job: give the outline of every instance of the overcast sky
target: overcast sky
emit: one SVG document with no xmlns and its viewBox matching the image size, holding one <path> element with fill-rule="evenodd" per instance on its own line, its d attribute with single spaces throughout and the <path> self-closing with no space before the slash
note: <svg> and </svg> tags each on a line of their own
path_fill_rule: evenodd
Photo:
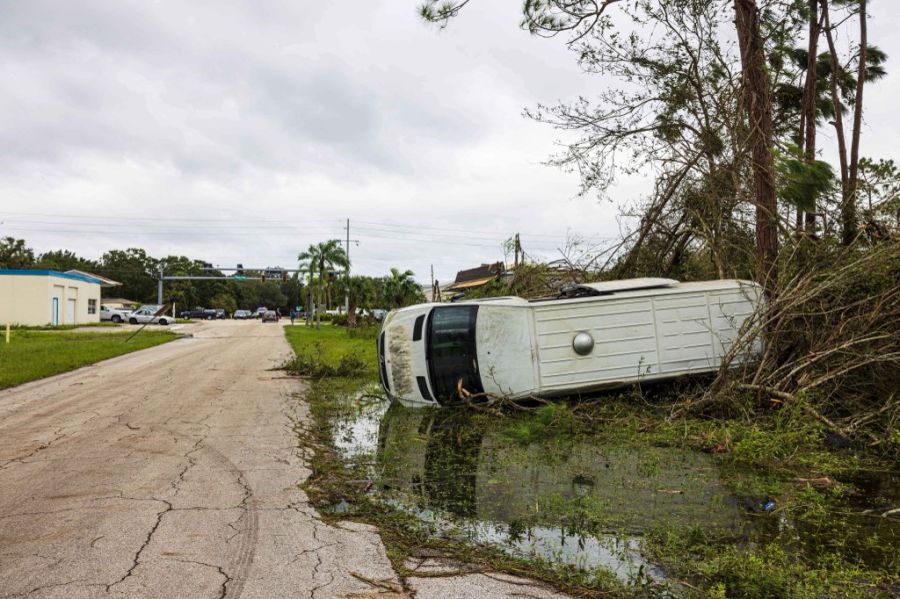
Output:
<svg viewBox="0 0 900 599">
<path fill-rule="evenodd" d="M 300 0 L 178 2 L 159 0 L 124 1 L 0 0 L 0 235 L 23 236 L 36 251 L 68 248 L 92 259 L 111 248 L 144 247 L 153 255 L 183 254 L 225 266 L 293 266 L 298 252 L 317 241 L 345 237 L 344 222 L 350 217 L 354 271 L 379 276 L 393 266 L 412 269 L 426 283 L 432 263 L 439 281 L 452 280 L 456 270 L 503 258 L 499 242 L 518 231 L 527 252 L 553 258 L 570 232 L 600 243 L 619 232 L 613 203 L 576 197 L 578 177 L 543 165 L 560 133 L 520 116 L 524 108 L 592 94 L 600 83 L 582 75 L 561 40 L 539 40 L 518 29 L 521 2 L 489 0 L 474 3 L 447 30 L 439 31 L 416 17 L 416 0 L 368 0 L 364 2 L 316 2 Z M 888 61 L 889 76 L 866 93 L 867 121 L 862 154 L 897 159 L 899 75 Z M 895 29 L 900 20 L 900 2 L 873 1 L 870 39 L 893 56 L 900 53 Z M 633 200 L 648 188 L 646 179 L 623 180 L 610 194 L 619 201 Z"/>
</svg>

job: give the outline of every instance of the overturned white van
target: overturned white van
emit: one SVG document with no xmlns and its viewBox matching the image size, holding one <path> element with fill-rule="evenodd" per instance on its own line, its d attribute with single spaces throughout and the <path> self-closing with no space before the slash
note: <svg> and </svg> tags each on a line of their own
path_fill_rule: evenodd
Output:
<svg viewBox="0 0 900 599">
<path fill-rule="evenodd" d="M 514 296 L 447 304 L 421 304 L 393 311 L 386 316 L 377 342 L 381 383 L 389 397 L 407 404 L 448 404 L 460 400 L 460 392 L 513 398 L 565 396 L 610 387 L 716 370 L 744 323 L 764 302 L 762 288 L 753 282 L 736 280 L 683 283 L 670 279 L 644 278 L 569 286 L 557 298 L 528 301 Z M 733 364 L 739 364 L 760 351 L 758 345 L 736 357 Z"/>
</svg>

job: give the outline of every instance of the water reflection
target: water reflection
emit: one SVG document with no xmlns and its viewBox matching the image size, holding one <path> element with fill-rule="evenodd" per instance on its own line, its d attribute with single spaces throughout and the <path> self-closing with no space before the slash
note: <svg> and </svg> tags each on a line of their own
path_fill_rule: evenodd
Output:
<svg viewBox="0 0 900 599">
<path fill-rule="evenodd" d="M 626 581 L 639 577 L 664 578 L 663 572 L 642 560 L 638 543 L 645 530 L 674 524 L 701 528 L 708 533 L 722 533 L 740 543 L 775 543 L 812 558 L 837 551 L 853 561 L 884 565 L 896 559 L 898 527 L 894 520 L 876 516 L 897 505 L 897 480 L 883 475 L 870 484 L 856 483 L 861 492 L 829 505 L 833 515 L 812 520 L 792 517 L 789 512 L 764 513 L 765 497 L 736 497 L 723 479 L 722 471 L 711 455 L 689 450 L 605 443 L 600 439 L 572 439 L 558 433 L 527 444 L 510 439 L 502 422 L 463 411 L 406 408 L 377 401 L 352 399 L 353 406 L 335 420 L 335 442 L 346 458 L 367 466 L 373 483 L 370 491 L 400 510 L 414 515 L 434 532 L 478 543 L 488 543 L 512 554 L 572 565 L 587 570 L 603 567 Z M 728 472 L 730 478 L 750 473 Z"/>
<path fill-rule="evenodd" d="M 450 526 L 475 541 L 492 543 L 514 552 L 588 568 L 604 566 L 626 578 L 643 565 L 645 574 L 660 576 L 638 556 L 636 536 L 647 527 L 675 522 L 704 522 L 704 526 L 736 528 L 747 518 L 746 511 L 731 501 L 708 455 L 668 448 L 607 446 L 556 438 L 524 445 L 506 439 L 489 420 L 446 410 L 407 409 L 395 404 L 384 414 L 378 434 L 377 462 L 379 475 L 376 488 L 385 498 L 429 521 Z"/>
</svg>

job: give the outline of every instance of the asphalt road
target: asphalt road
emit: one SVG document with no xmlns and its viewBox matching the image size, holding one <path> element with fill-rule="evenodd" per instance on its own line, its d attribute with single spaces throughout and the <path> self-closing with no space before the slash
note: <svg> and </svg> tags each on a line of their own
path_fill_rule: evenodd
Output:
<svg viewBox="0 0 900 599">
<path fill-rule="evenodd" d="M 309 474 L 294 430 L 309 416 L 298 397 L 302 383 L 271 370 L 290 353 L 280 325 L 247 321 L 218 321 L 185 327 L 195 336 L 114 359 L 69 373 L 0 392 L 0 597 L 106 597 L 225 598 L 415 596 L 458 597 L 507 596 L 527 592 L 534 597 L 552 594 L 521 580 L 488 574 L 470 574 L 448 578 L 409 578 L 402 591 L 376 530 L 361 524 L 330 525 L 323 523 L 298 486 Z M 423 570 L 441 565 L 424 563 Z"/>
</svg>

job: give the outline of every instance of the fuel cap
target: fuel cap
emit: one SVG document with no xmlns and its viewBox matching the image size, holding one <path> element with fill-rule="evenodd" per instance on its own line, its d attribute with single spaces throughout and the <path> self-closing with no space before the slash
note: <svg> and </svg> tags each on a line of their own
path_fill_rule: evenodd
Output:
<svg viewBox="0 0 900 599">
<path fill-rule="evenodd" d="M 590 354 L 594 346 L 594 340 L 590 334 L 586 332 L 579 332 L 574 338 L 572 344 L 574 351 L 578 354 L 583 356 Z"/>
</svg>

